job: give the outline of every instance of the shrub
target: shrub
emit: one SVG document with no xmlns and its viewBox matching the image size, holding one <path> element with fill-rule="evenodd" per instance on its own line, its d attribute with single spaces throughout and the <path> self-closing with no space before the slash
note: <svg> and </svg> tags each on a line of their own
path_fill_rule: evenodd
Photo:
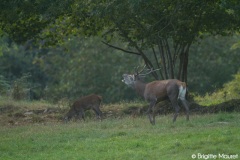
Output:
<svg viewBox="0 0 240 160">
<path fill-rule="evenodd" d="M 9 83 L 4 76 L 0 75 L 0 95 L 4 95 L 7 94 L 8 91 L 10 87 L 10 84 Z"/>
<path fill-rule="evenodd" d="M 233 80 L 229 82 L 224 84 L 223 86 L 224 87 L 220 89 L 211 94 L 208 93 L 204 96 L 195 96 L 194 99 L 196 102 L 202 105 L 208 106 L 217 104 L 222 103 L 226 101 L 232 100 L 235 99 L 239 99 L 240 95 L 240 72 L 235 75 Z"/>
<path fill-rule="evenodd" d="M 15 80 L 12 85 L 11 94 L 13 99 L 15 100 L 30 99 L 30 89 L 29 85 L 28 80 L 30 76 L 28 73 L 27 75 L 25 75 L 20 78 Z"/>
</svg>

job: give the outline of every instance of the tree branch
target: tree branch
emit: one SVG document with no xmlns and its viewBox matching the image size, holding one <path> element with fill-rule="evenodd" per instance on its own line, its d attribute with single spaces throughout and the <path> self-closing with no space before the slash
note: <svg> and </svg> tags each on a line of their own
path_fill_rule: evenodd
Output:
<svg viewBox="0 0 240 160">
<path fill-rule="evenodd" d="M 152 45 L 152 50 L 154 54 L 155 60 L 158 68 L 160 69 L 159 72 L 163 80 L 164 78 L 161 68 L 159 64 L 155 50 L 153 46 Z"/>
<path fill-rule="evenodd" d="M 119 47 L 114 46 L 106 42 L 103 41 L 101 42 L 108 46 L 115 49 L 123 51 L 123 52 L 136 55 L 141 56 L 141 54 L 139 53 L 126 50 Z"/>
</svg>

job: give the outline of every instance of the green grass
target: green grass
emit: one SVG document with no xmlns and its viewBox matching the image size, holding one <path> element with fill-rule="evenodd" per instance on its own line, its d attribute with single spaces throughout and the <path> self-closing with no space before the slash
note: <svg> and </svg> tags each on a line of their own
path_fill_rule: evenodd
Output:
<svg viewBox="0 0 240 160">
<path fill-rule="evenodd" d="M 51 108 L 55 107 L 55 108 L 59 107 L 60 108 L 61 106 L 54 104 L 52 104 L 48 102 L 43 100 L 41 101 L 32 101 L 20 100 L 18 101 L 14 100 L 11 98 L 3 96 L 0 96 L 0 107 L 10 106 L 20 109 L 42 109 Z"/>
<path fill-rule="evenodd" d="M 34 124 L 19 126 L 0 126 L 0 159 L 9 160 L 7 159 L 19 160 L 38 159 L 40 160 L 45 159 L 52 160 L 50 159 L 62 160 L 70 159 L 85 160 L 126 160 L 130 159 L 135 160 L 139 160 L 143 159 L 154 160 L 158 159 L 169 160 L 173 159 L 182 160 L 192 159 L 190 155 L 199 153 L 206 154 L 238 154 L 240 157 L 240 114 L 236 113 L 218 113 L 220 114 L 198 115 L 191 116 L 190 122 L 185 122 L 185 117 L 181 116 L 178 118 L 176 123 L 172 124 L 172 115 L 162 116 L 157 117 L 155 126 L 151 125 L 146 117 L 131 118 L 126 116 L 122 118 L 111 118 L 105 119 L 101 122 L 89 119 L 85 122 L 81 121 L 64 124 L 60 123 Z"/>
</svg>

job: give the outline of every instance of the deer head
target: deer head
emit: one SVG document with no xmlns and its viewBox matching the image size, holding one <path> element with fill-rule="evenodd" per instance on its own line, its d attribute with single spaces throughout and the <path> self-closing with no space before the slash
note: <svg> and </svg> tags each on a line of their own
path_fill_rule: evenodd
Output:
<svg viewBox="0 0 240 160">
<path fill-rule="evenodd" d="M 155 69 L 155 70 L 151 68 L 152 69 L 146 69 L 145 70 L 146 66 L 145 64 L 144 66 L 139 72 L 139 66 L 135 68 L 135 70 L 134 74 L 124 74 L 122 75 L 123 77 L 122 83 L 123 82 L 130 87 L 134 88 L 135 82 L 138 81 L 142 81 L 143 78 L 147 75 L 160 69 Z M 144 72 L 146 73 L 143 73 Z"/>
</svg>

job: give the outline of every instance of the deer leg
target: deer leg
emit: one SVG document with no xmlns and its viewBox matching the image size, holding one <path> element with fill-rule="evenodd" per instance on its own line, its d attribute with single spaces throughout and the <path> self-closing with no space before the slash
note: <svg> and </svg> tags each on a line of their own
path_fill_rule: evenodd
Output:
<svg viewBox="0 0 240 160">
<path fill-rule="evenodd" d="M 175 113 L 173 118 L 173 122 L 175 122 L 177 117 L 179 113 L 180 108 L 176 100 L 171 100 L 171 102 L 173 106 L 175 109 Z"/>
<path fill-rule="evenodd" d="M 151 124 L 154 125 L 155 125 L 155 120 L 154 107 L 156 102 L 155 101 L 151 101 L 153 102 L 150 102 L 150 105 L 147 112 L 148 113 L 148 117 L 150 121 Z"/>
<path fill-rule="evenodd" d="M 102 115 L 102 113 L 100 109 L 99 110 L 99 106 L 95 107 L 93 107 L 93 111 L 94 110 L 97 117 L 97 118 L 101 119 Z"/>
<path fill-rule="evenodd" d="M 177 105 L 175 108 L 175 113 L 173 118 L 173 122 L 175 122 L 177 117 L 179 114 L 180 107 Z"/>
<path fill-rule="evenodd" d="M 152 115 L 153 123 L 151 124 L 155 125 L 155 109 L 154 111 L 155 106 L 155 104 L 152 110 Z"/>
<path fill-rule="evenodd" d="M 85 121 L 85 114 L 83 109 L 81 109 L 78 114 L 78 119 L 82 119 L 81 118 Z"/>
<path fill-rule="evenodd" d="M 186 118 L 188 122 L 189 120 L 189 102 L 185 99 L 181 99 L 181 101 L 186 110 Z"/>
<path fill-rule="evenodd" d="M 82 112 L 82 118 L 85 122 L 85 114 L 86 113 Z"/>
</svg>

